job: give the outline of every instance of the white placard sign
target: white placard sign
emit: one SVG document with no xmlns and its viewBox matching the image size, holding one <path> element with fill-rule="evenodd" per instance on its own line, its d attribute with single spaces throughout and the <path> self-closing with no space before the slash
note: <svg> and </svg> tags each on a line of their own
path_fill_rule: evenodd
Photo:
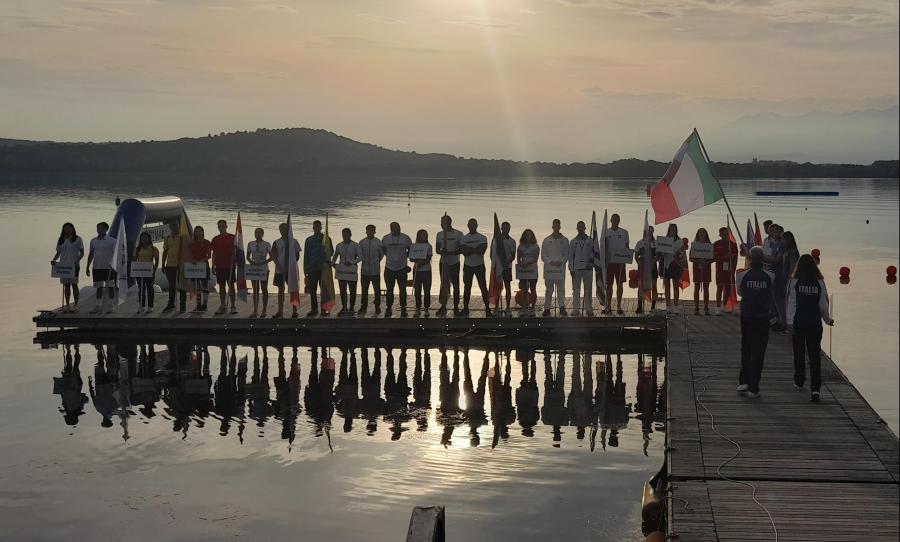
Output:
<svg viewBox="0 0 900 542">
<path fill-rule="evenodd" d="M 633 263 L 634 250 L 626 248 L 611 248 L 609 252 L 609 263 L 614 264 L 629 264 Z"/>
<path fill-rule="evenodd" d="M 696 259 L 700 259 L 713 260 L 713 245 L 710 243 L 695 242 L 690 245 L 690 257 Z"/>
<path fill-rule="evenodd" d="M 533 264 L 528 267 L 523 267 L 518 264 L 515 266 L 516 274 L 516 278 L 519 280 L 536 280 L 538 277 L 537 265 Z"/>
<path fill-rule="evenodd" d="M 130 270 L 132 278 L 149 278 L 153 277 L 153 266 L 152 262 L 141 262 L 135 261 L 131 263 L 131 268 Z"/>
<path fill-rule="evenodd" d="M 268 265 L 258 264 L 254 265 L 252 264 L 245 266 L 245 276 L 246 280 L 255 281 L 266 281 L 268 277 Z"/>
<path fill-rule="evenodd" d="M 207 264 L 200 262 L 184 262 L 184 275 L 186 279 L 199 279 L 204 280 L 208 278 L 207 269 Z"/>
<path fill-rule="evenodd" d="M 335 278 L 339 281 L 348 281 L 353 282 L 357 281 L 357 266 L 355 265 L 347 266 L 343 264 L 337 264 L 334 268 L 335 274 Z"/>
<path fill-rule="evenodd" d="M 72 279 L 76 278 L 75 275 L 75 267 L 70 265 L 62 265 L 57 263 L 57 264 L 51 266 L 51 278 Z"/>
<path fill-rule="evenodd" d="M 680 239 L 675 239 L 668 237 L 658 236 L 656 239 L 656 249 L 658 253 L 663 254 L 674 254 L 676 250 L 676 243 L 683 243 Z"/>
<path fill-rule="evenodd" d="M 419 259 L 419 261 L 424 260 L 427 256 L 429 245 L 426 243 L 415 243 L 410 246 L 409 253 L 409 259 L 414 261 Z"/>
<path fill-rule="evenodd" d="M 565 280 L 565 266 L 555 267 L 548 265 L 544 267 L 544 281 L 561 281 Z"/>
</svg>

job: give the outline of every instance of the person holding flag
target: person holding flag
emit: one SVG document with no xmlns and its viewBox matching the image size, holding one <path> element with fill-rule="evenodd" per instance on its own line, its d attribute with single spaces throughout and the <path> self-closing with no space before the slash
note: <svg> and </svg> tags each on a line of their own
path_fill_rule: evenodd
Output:
<svg viewBox="0 0 900 542">
<path fill-rule="evenodd" d="M 313 317 L 319 314 L 318 289 L 322 276 L 322 271 L 326 258 L 324 240 L 324 235 L 322 232 L 322 224 L 320 220 L 314 220 L 312 224 L 313 234 L 306 238 L 304 245 L 304 262 L 303 264 L 306 283 L 310 297 L 310 304 L 311 308 L 305 317 Z M 326 316 L 326 312 L 323 306 L 321 313 L 322 316 Z"/>
<path fill-rule="evenodd" d="M 334 254 L 334 248 L 329 233 L 329 218 L 326 213 L 325 229 L 322 242 L 325 258 L 322 264 L 321 269 L 320 283 L 321 289 L 321 302 L 322 316 L 328 316 L 335 304 L 336 296 L 334 286 L 334 274 L 332 265 L 332 261 Z"/>
<path fill-rule="evenodd" d="M 715 266 L 716 294 L 716 315 L 721 315 L 723 304 L 726 312 L 730 312 L 735 305 L 734 278 L 738 255 L 738 247 L 731 235 L 730 229 L 722 226 L 719 230 L 720 239 L 713 243 L 713 254 Z"/>
<path fill-rule="evenodd" d="M 275 272 L 273 276 L 273 283 L 278 289 L 278 309 L 272 318 L 282 318 L 285 295 L 285 286 L 287 285 L 290 292 L 290 302 L 292 306 L 292 318 L 298 318 L 299 294 L 299 284 L 297 263 L 300 257 L 301 249 L 298 241 L 294 238 L 291 225 L 290 216 L 288 214 L 288 221 L 279 225 L 281 237 L 275 240 L 272 247 L 271 258 L 275 265 Z"/>
<path fill-rule="evenodd" d="M 502 314 L 500 301 L 501 291 L 505 290 L 505 313 L 510 314 L 511 295 L 512 266 L 516 256 L 516 242 L 509 234 L 511 227 L 509 222 L 498 223 L 498 216 L 494 212 L 494 235 L 492 239 L 490 250 L 492 267 L 488 291 L 489 304 L 494 304 L 498 313 Z"/>
<path fill-rule="evenodd" d="M 120 305 L 126 301 L 129 284 L 129 267 L 130 257 L 124 219 L 120 217 L 117 234 L 114 254 L 113 265 L 115 269 L 117 281 L 117 304 Z"/>
<path fill-rule="evenodd" d="M 582 286 L 583 288 L 583 302 L 584 310 L 587 316 L 593 316 L 591 284 L 592 280 L 593 252 L 592 240 L 586 234 L 586 224 L 582 221 L 578 221 L 576 226 L 577 234 L 570 242 L 567 258 L 570 273 L 573 280 L 573 315 L 579 315 L 582 308 Z"/>
<path fill-rule="evenodd" d="M 591 237 L 592 253 L 592 261 L 595 274 L 595 283 L 598 301 L 601 306 L 607 307 L 609 303 L 606 288 L 607 262 L 606 236 L 607 230 L 607 212 L 604 210 L 603 227 L 602 232 L 598 232 L 596 221 L 596 212 L 592 212 Z"/>
<path fill-rule="evenodd" d="M 219 232 L 211 241 L 212 257 L 212 270 L 216 278 L 220 301 L 220 306 L 214 314 L 221 315 L 229 311 L 226 301 L 226 289 L 230 306 L 230 314 L 236 314 L 235 299 L 235 236 L 227 232 L 227 222 L 223 220 L 218 220 L 217 225 Z"/>
<path fill-rule="evenodd" d="M 681 279 L 683 272 L 686 268 L 687 262 L 685 255 L 685 247 L 678 233 L 677 224 L 673 223 L 668 226 L 666 237 L 671 238 L 674 244 L 674 252 L 670 254 L 666 253 L 662 255 L 663 266 L 662 271 L 664 283 L 664 293 L 666 301 L 666 310 L 670 312 L 679 305 Z M 672 303 L 672 298 L 674 298 L 674 306 Z"/>
</svg>

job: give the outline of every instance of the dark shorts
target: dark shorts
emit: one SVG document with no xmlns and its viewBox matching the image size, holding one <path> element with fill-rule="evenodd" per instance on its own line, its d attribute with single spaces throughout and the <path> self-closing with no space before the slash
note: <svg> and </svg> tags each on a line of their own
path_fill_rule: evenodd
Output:
<svg viewBox="0 0 900 542">
<path fill-rule="evenodd" d="M 277 272 L 273 274 L 273 285 L 277 287 L 281 287 L 285 286 L 286 282 L 286 277 L 281 273 Z"/>
<path fill-rule="evenodd" d="M 682 267 L 674 263 L 665 268 L 664 273 L 664 279 L 680 280 L 683 273 Z"/>
<path fill-rule="evenodd" d="M 92 269 L 92 278 L 95 285 L 99 283 L 106 283 L 106 286 L 114 286 L 117 276 L 116 272 L 111 269 Z"/>
<path fill-rule="evenodd" d="M 707 284 L 711 282 L 711 264 L 702 264 L 695 262 L 692 265 L 693 282 L 698 283 L 707 283 Z"/>
<path fill-rule="evenodd" d="M 729 285 L 734 284 L 734 276 L 732 272 L 728 271 L 721 270 L 717 270 L 715 279 L 717 285 Z"/>
<path fill-rule="evenodd" d="M 619 284 L 623 284 L 626 280 L 626 264 L 611 263 L 607 265 L 607 273 L 606 282 L 608 286 L 612 285 L 614 281 Z"/>
<path fill-rule="evenodd" d="M 218 283 L 221 284 L 229 282 L 236 282 L 236 275 L 235 270 L 232 266 L 231 268 L 225 269 L 217 268 L 215 271 L 216 278 Z"/>
</svg>

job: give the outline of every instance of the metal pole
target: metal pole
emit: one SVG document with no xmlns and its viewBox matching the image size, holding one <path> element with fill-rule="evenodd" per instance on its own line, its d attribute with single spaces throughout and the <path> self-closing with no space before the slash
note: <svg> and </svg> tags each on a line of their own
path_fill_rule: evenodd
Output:
<svg viewBox="0 0 900 542">
<path fill-rule="evenodd" d="M 714 172 L 713 171 L 713 176 L 721 192 L 729 214 L 730 214 L 739 238 L 742 244 L 746 244 L 745 243 L 732 211 L 724 190 Z M 694 132 L 696 135 L 699 143 L 710 168 L 712 172 L 712 163 L 706 150 L 698 131 L 694 127 Z"/>
</svg>

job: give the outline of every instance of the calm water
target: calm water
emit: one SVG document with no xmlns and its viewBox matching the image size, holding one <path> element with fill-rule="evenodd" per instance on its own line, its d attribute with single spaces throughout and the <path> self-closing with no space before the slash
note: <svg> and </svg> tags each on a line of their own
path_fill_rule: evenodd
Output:
<svg viewBox="0 0 900 542">
<path fill-rule="evenodd" d="M 51 379 L 66 370 L 66 348 L 43 350 L 32 344 L 34 329 L 30 319 L 37 309 L 59 305 L 59 289 L 45 272 L 61 222 L 71 220 L 87 240 L 96 222 L 112 218 L 114 197 L 132 192 L 36 183 L 28 186 L 0 185 L 0 221 L 14 257 L 0 260 L 4 326 L 0 332 L 0 427 L 0 519 L 14 539 L 68 540 L 70 528 L 94 530 L 114 539 L 137 540 L 150 528 L 163 540 L 240 538 L 262 540 L 288 537 L 359 540 L 397 540 L 405 533 L 411 506 L 441 502 L 448 508 L 448 535 L 455 539 L 639 539 L 639 497 L 641 482 L 661 465 L 663 438 L 642 393 L 638 355 L 607 356 L 559 351 L 449 353 L 443 391 L 457 385 L 458 399 L 442 393 L 442 355 L 437 349 L 381 351 L 380 400 L 389 405 L 381 416 L 349 415 L 341 402 L 341 370 L 356 358 L 361 406 L 364 356 L 374 367 L 375 349 L 337 350 L 228 348 L 222 365 L 222 349 L 179 346 L 143 345 L 80 345 L 79 373 L 88 397 L 88 377 L 110 383 L 105 389 L 123 398 L 122 375 L 146 375 L 148 360 L 154 359 L 160 396 L 153 409 L 136 405 L 113 416 L 112 427 L 101 427 L 102 416 L 89 396 L 76 426 L 67 424 Z M 427 181 L 296 183 L 262 189 L 250 179 L 231 188 L 194 188 L 189 179 L 140 182 L 140 195 L 182 195 L 193 222 L 212 229 L 216 218 L 233 219 L 240 209 L 247 238 L 252 227 L 263 226 L 270 240 L 287 211 L 293 213 L 296 235 L 305 236 L 310 220 L 329 214 L 334 236 L 340 227 L 351 226 L 357 238 L 369 222 L 386 234 L 388 222 L 396 218 L 408 234 L 423 226 L 433 234 L 445 210 L 461 225 L 472 215 L 488 228 L 492 211 L 512 223 L 514 236 L 527 226 L 544 237 L 553 218 L 562 218 L 564 234 L 572 236 L 577 219 L 589 220 L 591 210 L 619 212 L 634 241 L 641 229 L 647 200 L 642 182 L 606 180 L 460 181 Z M 794 232 L 802 250 L 821 249 L 823 271 L 835 298 L 836 327 L 822 345 L 895 431 L 898 427 L 898 286 L 886 284 L 884 268 L 898 263 L 898 181 L 812 180 L 724 183 L 733 209 L 741 223 L 755 211 Z M 550 418 L 540 416 L 530 435 L 516 393 L 531 358 L 535 359 L 538 405 L 551 401 Z M 725 223 L 725 207 L 720 202 L 678 221 L 682 235 L 690 238 L 700 225 L 712 231 Z M 773 199 L 755 197 L 756 189 L 840 190 L 839 198 Z M 596 420 L 594 447 L 590 420 L 580 431 L 568 405 L 580 378 L 581 396 L 594 398 L 588 418 Z M 602 419 L 598 388 L 615 389 L 614 413 L 626 425 Z M 186 394 L 179 377 L 208 385 L 198 398 Z M 121 350 L 132 363 L 94 373 Z M 418 360 L 430 363 L 430 387 L 415 379 Z M 511 393 L 512 405 L 497 409 L 490 384 L 497 383 L 498 398 Z M 852 271 L 850 284 L 837 284 L 837 269 L 846 264 Z M 546 357 L 561 383 L 546 388 Z M 465 358 L 471 370 L 471 387 L 465 386 Z M 261 373 L 268 357 L 265 398 Z M 479 383 L 486 359 L 488 376 L 483 387 Z M 662 386 L 662 360 L 654 386 Z"/>
</svg>

